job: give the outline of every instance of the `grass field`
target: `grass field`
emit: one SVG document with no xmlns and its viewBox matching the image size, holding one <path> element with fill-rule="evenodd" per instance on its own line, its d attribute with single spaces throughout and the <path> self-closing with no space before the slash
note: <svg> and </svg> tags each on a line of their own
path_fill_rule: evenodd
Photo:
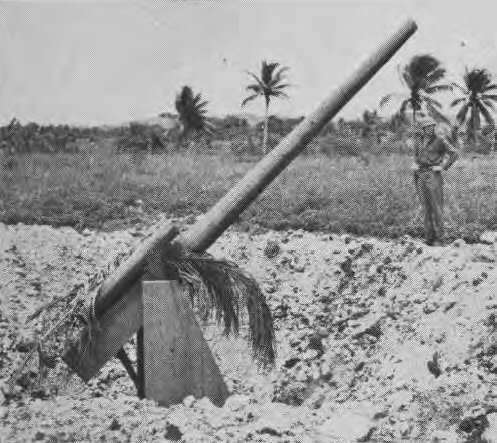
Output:
<svg viewBox="0 0 497 443">
<path fill-rule="evenodd" d="M 146 215 L 162 212 L 177 216 L 204 213 L 255 163 L 238 161 L 231 157 L 209 156 L 161 155 L 135 156 L 106 153 L 92 154 L 29 154 L 11 159 L 3 159 L 0 168 L 0 221 L 11 224 L 17 222 L 72 226 L 81 229 L 85 227 L 110 229 L 139 221 Z M 368 165 L 355 158 L 332 159 L 323 157 L 299 157 L 241 217 L 241 222 L 277 229 L 295 228 L 391 237 L 407 234 L 419 237 L 422 233 L 422 222 L 409 168 L 411 162 L 406 156 L 373 157 Z M 497 156 L 463 158 L 445 175 L 447 236 L 452 239 L 460 236 L 471 242 L 485 229 L 497 230 Z"/>
</svg>

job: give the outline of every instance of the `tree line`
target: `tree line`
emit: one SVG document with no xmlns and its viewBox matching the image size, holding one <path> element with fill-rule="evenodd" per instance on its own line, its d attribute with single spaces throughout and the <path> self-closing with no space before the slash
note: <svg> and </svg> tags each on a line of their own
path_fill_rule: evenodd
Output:
<svg viewBox="0 0 497 443">
<path fill-rule="evenodd" d="M 39 125 L 33 122 L 23 126 L 15 118 L 7 125 L 0 128 L 0 149 L 13 153 L 39 151 L 43 152 L 78 151 L 82 144 L 96 144 L 103 139 L 113 139 L 119 151 L 146 151 L 183 150 L 193 146 L 198 150 L 216 150 L 225 143 L 233 153 L 264 154 L 304 118 L 281 118 L 270 115 L 270 105 L 273 99 L 281 98 L 290 99 L 286 91 L 292 86 L 288 81 L 287 75 L 289 67 L 263 60 L 258 73 L 247 71 L 250 82 L 245 88 L 248 94 L 241 104 L 241 109 L 257 98 L 263 100 L 265 112 L 263 120 L 254 124 L 239 116 L 229 115 L 224 118 L 209 117 L 207 109 L 209 102 L 200 94 L 187 85 L 183 86 L 175 98 L 174 106 L 177 114 L 161 113 L 159 117 L 173 119 L 177 124 L 166 130 L 159 125 L 132 123 L 125 126 L 109 128 L 95 127 L 88 128 L 63 125 Z M 405 93 L 388 93 L 379 102 L 379 110 L 396 101 L 399 108 L 387 119 L 379 117 L 378 110 L 365 110 L 361 118 L 349 120 L 339 119 L 329 124 L 321 134 L 321 138 L 328 137 L 328 145 L 340 145 L 342 151 L 357 151 L 359 144 L 358 140 L 366 141 L 369 147 L 380 144 L 385 137 L 401 139 L 420 116 L 429 115 L 436 120 L 449 126 L 455 142 L 462 129 L 465 134 L 465 141 L 469 149 L 477 150 L 479 143 L 492 137 L 490 150 L 495 146 L 495 121 L 493 116 L 497 95 L 493 93 L 497 88 L 489 71 L 483 68 L 466 69 L 460 82 L 447 82 L 445 69 L 437 58 L 427 54 L 413 56 L 406 65 L 399 68 L 399 77 Z M 456 94 L 449 107 L 458 109 L 454 123 L 448 118 L 437 95 L 443 93 Z M 482 119 L 486 125 L 482 128 Z"/>
<path fill-rule="evenodd" d="M 466 69 L 460 82 L 445 82 L 447 71 L 437 58 L 429 54 L 414 55 L 405 66 L 399 68 L 399 77 L 405 93 L 389 93 L 380 100 L 378 108 L 383 108 L 396 99 L 400 100 L 400 105 L 394 114 L 386 121 L 382 121 L 377 111 L 365 110 L 362 120 L 353 120 L 345 124 L 343 119 L 338 122 L 342 138 L 355 132 L 367 137 L 375 132 L 378 143 L 385 131 L 401 131 L 417 122 L 418 117 L 428 115 L 437 121 L 450 127 L 451 137 L 456 143 L 461 132 L 466 133 L 465 141 L 468 149 L 478 150 L 478 135 L 487 136 L 485 140 L 491 144 L 493 150 L 495 143 L 495 121 L 492 114 L 496 111 L 497 96 L 494 92 L 497 88 L 497 84 L 493 83 L 492 74 L 485 68 Z M 259 96 L 264 100 L 265 110 L 262 144 L 262 152 L 266 154 L 268 146 L 269 108 L 272 98 L 289 98 L 285 90 L 292 85 L 286 81 L 286 72 L 290 69 L 275 62 L 262 61 L 259 75 L 249 71 L 247 73 L 255 83 L 251 83 L 245 88 L 251 94 L 242 101 L 242 107 Z M 188 121 L 195 119 L 195 130 L 204 130 L 207 101 L 202 99 L 200 94 L 194 95 L 189 87 L 185 85 L 176 106 L 180 119 L 188 129 Z M 454 123 L 447 117 L 442 104 L 435 96 L 441 93 L 450 93 L 455 95 L 450 103 L 450 108 L 456 108 L 457 112 Z M 183 101 L 193 100 L 189 105 Z M 482 127 L 482 119 L 487 125 Z"/>
</svg>

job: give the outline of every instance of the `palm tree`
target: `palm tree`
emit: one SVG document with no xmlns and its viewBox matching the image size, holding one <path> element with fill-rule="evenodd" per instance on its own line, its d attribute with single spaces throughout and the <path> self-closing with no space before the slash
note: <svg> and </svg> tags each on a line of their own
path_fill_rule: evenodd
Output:
<svg viewBox="0 0 497 443">
<path fill-rule="evenodd" d="M 269 108 L 271 97 L 289 97 L 284 91 L 284 89 L 291 85 L 284 83 L 285 80 L 284 73 L 290 68 L 286 67 L 277 68 L 281 65 L 277 62 L 267 63 L 266 61 L 262 61 L 261 72 L 260 77 L 251 72 L 246 72 L 257 82 L 247 86 L 245 90 L 253 92 L 252 94 L 245 98 L 242 103 L 242 108 L 250 101 L 260 96 L 264 98 L 265 104 L 265 113 L 263 137 L 263 153 L 266 154 L 267 150 Z"/>
<path fill-rule="evenodd" d="M 487 92 L 497 89 L 497 84 L 493 84 L 491 74 L 484 68 L 479 69 L 475 68 L 471 70 L 467 69 L 463 77 L 464 86 L 453 82 L 453 86 L 462 92 L 463 96 L 455 99 L 451 104 L 452 107 L 462 104 L 457 114 L 456 118 L 459 124 L 463 124 L 466 120 L 469 111 L 469 118 L 466 123 L 468 139 L 474 142 L 476 139 L 476 132 L 480 127 L 481 115 L 490 127 L 494 128 L 495 122 L 490 112 L 495 110 L 494 102 L 497 102 L 497 96 Z"/>
<path fill-rule="evenodd" d="M 406 86 L 409 91 L 409 95 L 407 96 L 400 94 L 389 94 L 383 97 L 380 102 L 380 108 L 388 103 L 392 98 L 400 96 L 402 101 L 399 110 L 399 115 L 405 117 L 406 109 L 411 108 L 413 122 L 415 122 L 417 114 L 422 113 L 423 105 L 425 106 L 427 113 L 437 120 L 448 123 L 448 119 L 439 111 L 442 107 L 441 103 L 431 97 L 432 94 L 442 91 L 452 90 L 452 85 L 438 84 L 444 77 L 446 72 L 437 59 L 429 54 L 414 56 L 404 68 L 400 74 L 402 83 Z"/>
<path fill-rule="evenodd" d="M 175 102 L 175 107 L 178 114 L 181 127 L 180 138 L 180 142 L 193 131 L 211 133 L 213 128 L 211 123 L 207 120 L 206 115 L 207 111 L 206 108 L 208 101 L 204 100 L 199 92 L 196 96 L 190 86 L 184 86 L 176 97 Z M 161 116 L 166 114 L 160 114 Z"/>
</svg>

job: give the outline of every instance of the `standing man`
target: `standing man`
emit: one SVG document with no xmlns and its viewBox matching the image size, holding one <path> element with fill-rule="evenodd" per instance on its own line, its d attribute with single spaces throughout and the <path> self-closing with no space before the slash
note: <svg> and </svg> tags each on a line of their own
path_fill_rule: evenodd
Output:
<svg viewBox="0 0 497 443">
<path fill-rule="evenodd" d="M 426 244 L 436 246 L 442 245 L 443 237 L 443 183 L 442 170 L 447 171 L 457 159 L 458 154 L 454 147 L 446 140 L 436 134 L 435 129 L 437 123 L 433 119 L 426 117 L 421 122 L 421 131 L 417 134 L 415 142 L 415 149 L 414 180 L 416 188 L 424 213 L 424 223 Z"/>
</svg>

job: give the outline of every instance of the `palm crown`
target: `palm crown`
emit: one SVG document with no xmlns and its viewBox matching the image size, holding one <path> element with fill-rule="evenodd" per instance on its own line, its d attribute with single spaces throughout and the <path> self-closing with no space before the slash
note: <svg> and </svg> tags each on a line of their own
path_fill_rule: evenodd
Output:
<svg viewBox="0 0 497 443">
<path fill-rule="evenodd" d="M 480 128 L 481 114 L 489 126 L 495 126 L 495 122 L 489 110 L 495 110 L 494 102 L 497 102 L 497 95 L 487 92 L 497 89 L 497 84 L 493 84 L 491 75 L 487 70 L 475 68 L 471 70 L 467 69 L 463 77 L 464 85 L 453 83 L 452 85 L 461 92 L 463 96 L 455 99 L 451 104 L 452 107 L 462 104 L 456 116 L 459 123 L 462 124 L 467 120 L 467 124 L 468 136 L 474 140 L 476 134 L 476 130 Z M 467 118 L 469 110 L 469 120 Z"/>
<path fill-rule="evenodd" d="M 203 130 L 210 132 L 212 128 L 207 120 L 206 115 L 207 111 L 206 108 L 208 101 L 203 100 L 200 93 L 195 95 L 190 86 L 184 86 L 180 92 L 176 97 L 175 102 L 175 107 L 178 113 L 180 122 L 182 126 L 183 134 L 186 134 L 193 130 L 199 131 Z"/>
<path fill-rule="evenodd" d="M 252 100 L 258 97 L 263 97 L 265 104 L 265 117 L 264 124 L 263 147 L 264 153 L 266 152 L 267 140 L 268 113 L 270 102 L 272 97 L 283 97 L 288 98 L 288 95 L 284 91 L 284 89 L 291 85 L 285 82 L 286 80 L 284 74 L 289 68 L 287 67 L 280 67 L 279 63 L 275 62 L 269 63 L 263 60 L 261 67 L 260 77 L 251 72 L 247 72 L 255 81 L 255 83 L 250 84 L 245 88 L 252 93 L 242 101 L 242 107 Z"/>
<path fill-rule="evenodd" d="M 257 82 L 247 86 L 245 90 L 253 92 L 252 94 L 243 100 L 242 105 L 243 106 L 250 101 L 260 96 L 264 97 L 266 105 L 268 106 L 272 97 L 289 97 L 283 90 L 290 85 L 282 82 L 284 81 L 284 73 L 290 68 L 286 67 L 282 67 L 278 70 L 280 64 L 276 62 L 270 63 L 263 61 L 261 68 L 261 73 L 260 77 L 251 72 L 247 73 Z"/>
<path fill-rule="evenodd" d="M 446 72 L 437 59 L 429 54 L 414 56 L 401 72 L 401 79 L 404 84 L 409 90 L 409 96 L 400 95 L 402 100 L 400 106 L 399 113 L 403 118 L 408 108 L 412 110 L 413 121 L 416 121 L 416 115 L 422 111 L 423 105 L 425 105 L 427 113 L 437 120 L 441 121 L 448 122 L 447 118 L 439 111 L 442 107 L 441 103 L 434 99 L 431 95 L 437 92 L 448 90 L 452 90 L 452 85 L 438 84 L 444 77 Z M 381 99 L 380 106 L 383 106 L 400 94 L 388 94 Z"/>
</svg>

